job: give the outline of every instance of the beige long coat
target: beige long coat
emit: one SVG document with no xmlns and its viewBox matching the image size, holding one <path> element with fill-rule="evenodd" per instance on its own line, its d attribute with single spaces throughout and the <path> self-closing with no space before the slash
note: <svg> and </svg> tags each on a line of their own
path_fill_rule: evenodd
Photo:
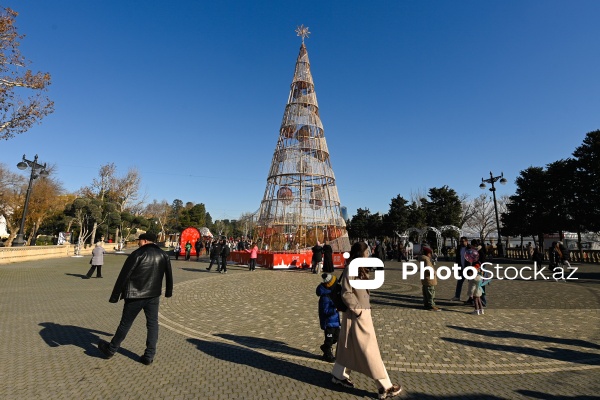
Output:
<svg viewBox="0 0 600 400">
<path fill-rule="evenodd" d="M 351 288 L 347 268 L 346 266 L 341 282 L 342 288 L 342 299 L 348 307 L 347 311 L 342 313 L 340 338 L 337 345 L 336 362 L 350 370 L 362 373 L 374 379 L 384 379 L 388 376 L 383 364 L 371 316 L 369 299 L 370 295 L 368 290 Z"/>
<path fill-rule="evenodd" d="M 428 273 L 424 273 L 425 279 L 421 279 L 421 282 L 423 286 L 437 286 L 437 278 L 435 274 L 434 274 L 432 279 L 430 279 L 430 275 Z M 428 266 L 433 268 L 433 269 L 435 273 L 436 269 L 432 262 L 430 257 L 424 255 L 420 255 L 416 258 L 418 262 L 423 262 L 425 266 Z"/>
</svg>

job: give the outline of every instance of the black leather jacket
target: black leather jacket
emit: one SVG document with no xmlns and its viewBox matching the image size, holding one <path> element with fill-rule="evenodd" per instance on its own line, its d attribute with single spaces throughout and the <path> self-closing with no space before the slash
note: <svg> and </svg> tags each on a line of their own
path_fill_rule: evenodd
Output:
<svg viewBox="0 0 600 400">
<path fill-rule="evenodd" d="M 118 277 L 109 301 L 115 304 L 120 299 L 137 299 L 155 297 L 160 296 L 162 292 L 162 284 L 163 276 L 166 276 L 166 282 L 165 297 L 171 297 L 173 289 L 173 278 L 169 255 L 153 243 L 148 243 L 130 254 L 126 260 Z"/>
</svg>

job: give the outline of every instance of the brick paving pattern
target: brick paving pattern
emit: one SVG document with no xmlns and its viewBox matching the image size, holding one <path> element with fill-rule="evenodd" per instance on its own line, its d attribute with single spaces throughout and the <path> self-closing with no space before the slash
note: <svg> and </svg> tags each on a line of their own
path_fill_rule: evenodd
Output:
<svg viewBox="0 0 600 400">
<path fill-rule="evenodd" d="M 375 382 L 357 373 L 352 375 L 357 387 L 349 390 L 330 384 L 331 364 L 319 359 L 323 335 L 318 324 L 316 287 L 321 277 L 306 271 L 273 271 L 259 269 L 252 273 L 240 266 L 230 266 L 228 275 L 205 271 L 206 261 L 173 261 L 175 285 L 173 298 L 161 300 L 159 344 L 154 364 L 146 367 L 137 361 L 145 346 L 145 326 L 143 314 L 138 317 L 118 354 L 105 361 L 95 346 L 99 339 L 110 340 L 119 321 L 123 303 L 111 304 L 107 301 L 125 256 L 121 254 L 106 254 L 103 279 L 80 279 L 89 270 L 88 257 L 25 262 L 0 266 L 0 399 L 343 399 L 376 398 Z M 386 261 L 385 284 L 372 294 L 373 316 L 382 355 L 392 380 L 401 382 L 406 390 L 398 399 L 591 399 L 600 394 L 600 266 L 578 264 L 577 281 L 494 280 L 489 289 L 489 304 L 484 316 L 469 315 L 471 308 L 447 300 L 453 296 L 455 280 L 441 281 L 437 289 L 437 304 L 445 310 L 437 313 L 422 310 L 420 281 L 414 275 L 403 281 L 400 263 Z"/>
</svg>

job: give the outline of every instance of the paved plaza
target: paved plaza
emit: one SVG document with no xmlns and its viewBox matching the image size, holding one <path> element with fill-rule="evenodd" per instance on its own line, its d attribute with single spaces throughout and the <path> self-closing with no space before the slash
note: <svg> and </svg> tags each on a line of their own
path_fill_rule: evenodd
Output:
<svg viewBox="0 0 600 400">
<path fill-rule="evenodd" d="M 137 361 L 145 346 L 145 318 L 140 314 L 118 354 L 106 361 L 95 346 L 99 339 L 110 340 L 118 324 L 123 303 L 112 304 L 107 301 L 126 254 L 106 254 L 102 279 L 81 279 L 89 267 L 89 257 L 53 259 L 0 266 L 0 399 L 349 399 L 376 398 L 375 383 L 359 373 L 351 374 L 357 386 L 354 390 L 334 386 L 330 381 L 331 364 L 320 360 L 323 336 L 318 324 L 316 287 L 321 277 L 307 271 L 259 269 L 251 273 L 241 266 L 230 266 L 228 275 L 205 271 L 206 261 L 172 261 L 175 282 L 173 298 L 161 299 L 159 348 L 154 363 L 148 367 Z M 422 309 L 421 287 L 417 276 L 403 281 L 400 262 L 386 262 L 384 286 L 372 293 L 373 316 L 382 356 L 393 382 L 401 382 L 405 389 L 398 399 L 591 399 L 600 397 L 600 265 L 578 265 L 577 281 L 531 280 L 494 280 L 489 288 L 489 303 L 484 316 L 469 315 L 472 309 L 449 300 L 453 295 L 455 280 L 439 281 L 437 299 L 444 312 L 429 312 Z"/>
</svg>

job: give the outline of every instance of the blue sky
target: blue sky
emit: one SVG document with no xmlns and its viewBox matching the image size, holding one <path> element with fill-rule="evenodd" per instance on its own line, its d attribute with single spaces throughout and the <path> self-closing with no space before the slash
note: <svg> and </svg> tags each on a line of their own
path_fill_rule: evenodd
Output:
<svg viewBox="0 0 600 400">
<path fill-rule="evenodd" d="M 141 1 L 11 0 L 2 2 L 20 13 L 16 21 L 20 32 L 27 35 L 20 48 L 35 69 L 52 73 L 49 95 L 55 102 L 55 112 L 29 131 L 0 144 L 0 160 L 14 169 L 23 154 L 57 166 L 57 175 L 69 192 L 91 183 L 101 165 L 114 161 L 122 175 L 131 167 L 139 168 L 146 199 L 204 203 L 214 219 L 233 218 L 260 207 L 301 40 L 293 32 L 300 23 L 310 28 L 311 36 L 306 40 L 321 116 L 342 203 L 352 216 L 358 207 L 386 213 L 392 197 L 448 185 L 459 193 L 478 197 L 480 178 L 503 172 L 510 183 L 498 189 L 498 195 L 515 193 L 514 180 L 521 170 L 569 157 L 588 132 L 600 129 L 600 46 L 599 1 L 302 1 Z"/>
</svg>

